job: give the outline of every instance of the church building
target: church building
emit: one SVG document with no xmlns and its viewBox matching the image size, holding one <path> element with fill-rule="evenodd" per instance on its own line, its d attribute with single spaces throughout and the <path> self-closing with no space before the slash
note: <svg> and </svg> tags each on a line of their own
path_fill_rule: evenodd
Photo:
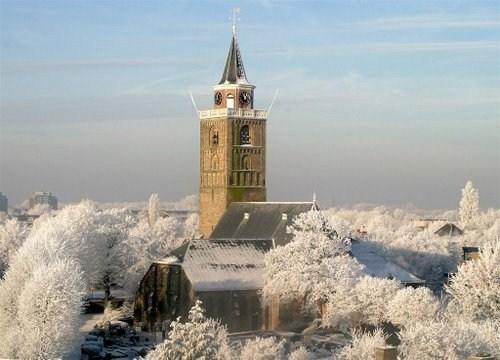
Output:
<svg viewBox="0 0 500 360">
<path fill-rule="evenodd" d="M 294 307 L 274 301 L 263 304 L 262 295 L 265 279 L 265 255 L 273 248 L 288 244 L 292 239 L 290 228 L 294 219 L 301 214 L 319 208 L 315 200 L 311 202 L 266 202 L 266 111 L 254 109 L 254 87 L 247 79 L 234 28 L 233 34 L 222 77 L 214 89 L 213 109 L 200 112 L 200 229 L 203 239 L 192 239 L 173 251 L 165 258 L 153 262 L 141 282 L 135 298 L 134 314 L 135 324 L 148 331 L 157 331 L 179 317 L 185 319 L 196 299 L 202 300 L 207 316 L 221 321 L 232 332 L 255 330 L 291 329 L 290 326 L 306 326 L 311 319 L 307 319 Z M 423 281 L 371 251 L 361 240 L 353 244 L 352 255 L 365 265 L 366 274 L 385 278 L 393 277 L 409 285 L 420 285 Z"/>
<path fill-rule="evenodd" d="M 248 82 L 234 28 L 232 38 L 224 69 L 220 81 L 214 87 L 213 109 L 199 112 L 200 126 L 200 232 L 205 240 L 209 237 L 228 206 L 233 202 L 261 202 L 266 201 L 266 180 L 265 176 L 266 158 L 266 131 L 267 111 L 254 109 L 254 96 L 255 86 Z"/>
</svg>

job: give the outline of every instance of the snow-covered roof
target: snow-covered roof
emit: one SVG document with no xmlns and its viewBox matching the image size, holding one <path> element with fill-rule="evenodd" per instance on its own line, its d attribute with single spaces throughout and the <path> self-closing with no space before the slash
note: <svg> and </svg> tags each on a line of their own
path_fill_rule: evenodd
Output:
<svg viewBox="0 0 500 360">
<path fill-rule="evenodd" d="M 364 271 L 367 274 L 375 277 L 386 278 L 393 278 L 405 284 L 421 284 L 425 282 L 423 280 L 396 264 L 378 254 L 368 242 L 363 240 L 351 240 L 351 252 L 354 258 L 360 263 L 365 266 Z"/>
<path fill-rule="evenodd" d="M 264 272 L 264 254 L 272 248 L 272 240 L 223 240 L 213 239 L 211 240 L 194 240 L 190 241 L 184 256 L 182 266 L 195 291 L 253 290 L 263 288 Z"/>
<path fill-rule="evenodd" d="M 459 228 L 459 227 L 452 223 L 446 223 L 433 233 L 439 236 L 458 236 L 463 234 L 463 230 Z"/>
<path fill-rule="evenodd" d="M 283 245 L 291 240 L 291 234 L 287 234 L 286 228 L 292 224 L 292 219 L 302 213 L 310 211 L 313 207 L 317 208 L 316 203 L 312 202 L 232 202 L 217 224 L 210 237 L 212 239 L 273 239 L 276 245 Z"/>
</svg>

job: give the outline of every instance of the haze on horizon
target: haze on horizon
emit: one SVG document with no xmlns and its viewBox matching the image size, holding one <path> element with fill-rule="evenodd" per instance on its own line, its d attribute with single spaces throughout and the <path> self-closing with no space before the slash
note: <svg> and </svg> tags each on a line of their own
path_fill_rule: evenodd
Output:
<svg viewBox="0 0 500 360">
<path fill-rule="evenodd" d="M 238 37 L 248 78 L 256 87 L 256 108 L 267 108 L 277 87 L 281 91 L 268 120 L 267 186 L 269 200 L 310 200 L 314 191 L 323 206 L 361 203 L 398 204 L 412 203 L 421 208 L 456 208 L 465 182 L 470 179 L 479 190 L 481 207 L 500 207 L 500 2 L 491 1 L 461 2 L 451 1 L 379 2 L 293 1 L 240 1 L 241 12 Z M 201 110 L 211 108 L 212 90 L 222 71 L 231 36 L 230 11 L 237 4 L 231 1 L 133 2 L 65 1 L 0 1 L 0 190 L 8 196 L 11 204 L 20 203 L 39 190 L 53 191 L 64 204 L 88 197 L 100 201 L 143 201 L 154 191 L 165 201 L 175 200 L 198 191 L 199 122 L 187 94 L 192 91 Z"/>
</svg>

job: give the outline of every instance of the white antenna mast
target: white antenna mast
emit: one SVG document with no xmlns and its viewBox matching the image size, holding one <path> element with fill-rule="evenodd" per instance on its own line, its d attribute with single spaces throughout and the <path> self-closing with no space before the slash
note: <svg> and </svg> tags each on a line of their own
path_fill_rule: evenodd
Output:
<svg viewBox="0 0 500 360">
<path fill-rule="evenodd" d="M 192 93 L 193 92 L 189 91 L 190 98 L 193 106 L 194 108 L 197 113 L 198 114 L 199 114 L 199 110 L 196 103 Z"/>
<path fill-rule="evenodd" d="M 267 110 L 268 115 L 268 117 L 274 104 L 276 100 L 279 93 L 279 87 L 275 92 L 272 100 Z"/>
</svg>

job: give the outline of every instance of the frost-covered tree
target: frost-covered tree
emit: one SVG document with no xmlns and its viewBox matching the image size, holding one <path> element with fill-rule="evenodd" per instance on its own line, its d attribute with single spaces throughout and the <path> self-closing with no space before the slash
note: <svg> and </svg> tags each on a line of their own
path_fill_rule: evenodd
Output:
<svg viewBox="0 0 500 360">
<path fill-rule="evenodd" d="M 240 354 L 239 359 L 244 360 L 285 360 L 284 349 L 284 341 L 277 341 L 274 337 L 264 338 L 257 337 L 255 339 L 247 341 L 243 347 Z"/>
<path fill-rule="evenodd" d="M 499 323 L 488 322 L 478 323 L 458 319 L 452 322 L 442 321 L 429 321 L 417 322 L 408 326 L 401 331 L 400 336 L 401 344 L 399 348 L 403 359 L 408 360 L 423 360 L 446 359 L 467 360 L 470 356 L 482 353 L 488 353 L 494 356 L 500 356 L 500 327 Z"/>
<path fill-rule="evenodd" d="M 177 236 L 179 227 L 179 223 L 174 217 L 167 217 L 163 218 L 159 217 L 151 228 L 147 219 L 141 219 L 137 225 L 130 230 L 126 246 L 128 249 L 128 255 L 131 263 L 127 268 L 127 287 L 134 291 L 136 286 L 153 261 L 166 257 L 168 253 L 179 246 L 184 242 L 183 238 Z"/>
<path fill-rule="evenodd" d="M 372 332 L 365 332 L 354 330 L 352 334 L 352 340 L 350 344 L 344 347 L 338 352 L 334 358 L 340 360 L 366 360 L 375 359 L 375 348 L 386 345 L 386 336 L 381 329 L 377 329 Z"/>
<path fill-rule="evenodd" d="M 79 314 L 84 285 L 82 280 L 76 248 L 71 239 L 66 239 L 63 235 L 67 229 L 59 228 L 59 232 L 53 230 L 53 219 L 49 219 L 49 229 L 43 232 L 44 226 L 40 227 L 39 231 L 48 236 L 35 236 L 31 234 L 13 257 L 8 270 L 0 283 L 0 352 L 1 357 L 16 358 L 44 358 L 60 356 L 63 345 L 71 342 L 74 335 L 75 319 Z M 23 339 L 30 342 L 24 345 Z M 29 334 L 31 338 L 24 338 Z M 59 321 L 66 322 L 60 325 Z M 59 326 L 62 332 L 58 332 Z"/>
<path fill-rule="evenodd" d="M 341 331 L 348 331 L 351 327 L 359 325 L 359 323 L 374 325 L 378 326 L 387 321 L 388 304 L 402 286 L 400 283 L 394 280 L 377 278 L 369 276 L 364 276 L 351 286 L 346 288 L 341 292 L 330 297 L 324 317 L 325 323 Z"/>
<path fill-rule="evenodd" d="M 479 259 L 467 261 L 459 266 L 458 270 L 447 289 L 452 299 L 449 305 L 450 312 L 454 313 L 458 316 L 474 320 L 485 320 L 490 319 L 500 322 L 500 238 L 495 241 L 484 245 L 480 252 Z"/>
<path fill-rule="evenodd" d="M 78 264 L 71 260 L 57 260 L 47 265 L 43 265 L 37 268 L 25 285 L 18 301 L 17 327 L 8 330 L 17 334 L 15 357 L 30 359 L 51 359 L 61 357 L 72 343 L 78 330 L 76 326 L 81 309 L 81 300 L 84 294 L 84 286 Z"/>
<path fill-rule="evenodd" d="M 189 360 L 206 359 L 231 359 L 231 352 L 228 343 L 226 328 L 217 321 L 205 317 L 201 301 L 198 300 L 191 309 L 186 323 L 181 323 L 179 320 L 172 322 L 170 331 L 168 337 L 164 342 L 157 346 L 155 350 L 148 354 L 147 359 L 152 360 L 177 359 Z"/>
<path fill-rule="evenodd" d="M 475 189 L 471 181 L 468 181 L 465 186 L 462 190 L 462 196 L 459 205 L 459 219 L 462 226 L 467 227 L 474 225 L 476 219 L 477 219 L 479 211 L 479 195 L 478 190 Z"/>
<path fill-rule="evenodd" d="M 25 240 L 29 232 L 27 225 L 15 219 L 8 219 L 4 222 L 0 222 L 0 278 L 1 278 L 9 263 L 9 259 L 13 256 L 14 252 L 20 247 Z"/>
<path fill-rule="evenodd" d="M 96 245 L 100 254 L 98 267 L 93 270 L 95 278 L 91 285 L 96 288 L 103 289 L 105 293 L 104 302 L 106 306 L 111 293 L 111 287 L 123 287 L 127 284 L 128 278 L 128 274 L 127 269 L 134 265 L 133 251 L 129 246 L 128 240 L 130 231 L 136 224 L 135 218 L 131 216 L 126 209 L 112 209 L 97 210 L 95 229 L 95 237 L 101 239 Z"/>
<path fill-rule="evenodd" d="M 26 213 L 29 215 L 35 215 L 40 216 L 44 214 L 48 214 L 54 211 L 52 209 L 49 204 L 37 204 L 27 210 Z"/>
<path fill-rule="evenodd" d="M 352 293 L 352 311 L 361 314 L 361 321 L 373 325 L 379 325 L 386 321 L 387 321 L 388 303 L 397 293 L 403 286 L 398 281 L 394 280 L 377 278 L 369 276 L 365 276 L 354 286 Z"/>
<path fill-rule="evenodd" d="M 159 197 L 157 193 L 152 193 L 149 199 L 148 206 L 148 216 L 149 224 L 152 228 L 156 222 L 160 217 L 160 206 Z"/>
<path fill-rule="evenodd" d="M 326 303 L 330 295 L 337 292 L 341 292 L 352 286 L 361 273 L 361 266 L 347 253 L 349 245 L 329 231 L 325 234 L 321 231 L 316 232 L 319 226 L 312 231 L 297 230 L 292 241 L 284 246 L 280 246 L 268 252 L 265 257 L 265 285 L 263 290 L 264 298 L 268 300 L 277 297 L 283 301 L 299 301 L 306 309 L 314 310 L 318 305 Z"/>
<path fill-rule="evenodd" d="M 405 287 L 405 288 L 398 290 L 394 296 L 388 300 L 386 316 L 387 320 L 392 323 L 399 326 L 405 327 L 416 322 L 435 320 L 438 316 L 441 306 L 439 299 L 426 287 L 413 288 L 411 287 Z"/>
<path fill-rule="evenodd" d="M 183 235 L 185 239 L 189 239 L 198 238 L 199 236 L 198 230 L 199 228 L 199 217 L 198 213 L 193 213 L 188 216 L 183 225 Z"/>
</svg>

